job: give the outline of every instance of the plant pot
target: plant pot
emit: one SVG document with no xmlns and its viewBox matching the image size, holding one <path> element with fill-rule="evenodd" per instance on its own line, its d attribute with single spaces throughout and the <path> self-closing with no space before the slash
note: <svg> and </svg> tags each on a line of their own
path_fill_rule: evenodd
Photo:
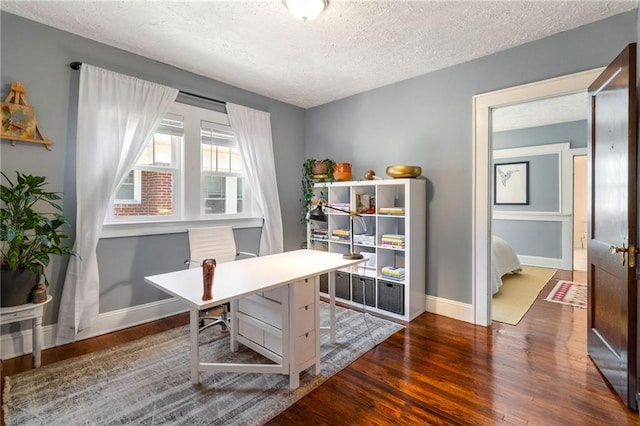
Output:
<svg viewBox="0 0 640 426">
<path fill-rule="evenodd" d="M 351 171 L 351 163 L 336 163 L 333 168 L 334 170 L 333 174 L 335 180 L 340 181 L 350 181 L 352 176 Z"/>
<path fill-rule="evenodd" d="M 324 175 L 328 174 L 329 168 L 328 163 L 324 162 L 320 162 L 318 161 L 316 162 L 315 162 L 311 169 L 311 173 L 314 175 Z"/>
<path fill-rule="evenodd" d="M 27 269 L 23 270 L 11 271 L 2 269 L 0 277 L 0 307 L 7 307 L 16 306 L 32 302 L 32 292 L 37 284 L 38 275 Z"/>
</svg>

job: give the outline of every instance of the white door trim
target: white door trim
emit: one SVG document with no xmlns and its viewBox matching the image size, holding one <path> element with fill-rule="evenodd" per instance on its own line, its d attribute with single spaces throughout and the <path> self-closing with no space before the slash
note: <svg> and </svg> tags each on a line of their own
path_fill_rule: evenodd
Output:
<svg viewBox="0 0 640 426">
<path fill-rule="evenodd" d="M 489 289 L 490 261 L 489 257 L 490 249 L 489 245 L 491 232 L 490 225 L 491 216 L 490 195 L 490 169 L 491 155 L 490 136 L 491 128 L 490 124 L 491 110 L 498 107 L 550 97 L 574 93 L 585 90 L 605 68 L 591 70 L 496 91 L 473 96 L 473 144 L 472 153 L 473 157 L 472 246 L 472 285 L 474 320 L 475 324 L 487 326 L 491 325 L 491 295 Z"/>
</svg>

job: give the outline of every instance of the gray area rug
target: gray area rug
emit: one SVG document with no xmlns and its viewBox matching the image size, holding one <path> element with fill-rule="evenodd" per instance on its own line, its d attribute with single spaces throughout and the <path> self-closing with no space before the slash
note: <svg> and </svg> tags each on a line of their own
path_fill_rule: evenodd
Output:
<svg viewBox="0 0 640 426">
<path fill-rule="evenodd" d="M 190 383 L 188 325 L 112 348 L 35 369 L 6 378 L 3 399 L 6 425 L 183 425 L 260 425 L 271 419 L 372 348 L 403 327 L 402 325 L 348 309 L 336 307 L 336 344 L 330 344 L 328 334 L 321 335 L 321 375 L 313 376 L 313 366 L 301 374 L 299 389 L 290 390 L 288 376 L 276 374 L 224 373 L 200 373 L 200 385 Z M 206 361 L 260 362 L 261 356 L 242 346 L 240 351 L 234 354 L 229 351 L 229 337 L 214 327 L 201 334 L 201 358 Z M 321 301 L 321 323 L 328 323 L 329 305 Z"/>
</svg>

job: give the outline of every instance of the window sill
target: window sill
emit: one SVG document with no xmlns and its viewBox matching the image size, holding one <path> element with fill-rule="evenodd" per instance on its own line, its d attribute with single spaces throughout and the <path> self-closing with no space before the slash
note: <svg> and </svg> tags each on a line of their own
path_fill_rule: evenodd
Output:
<svg viewBox="0 0 640 426">
<path fill-rule="evenodd" d="M 100 237 L 101 239 L 165 234 L 184 233 L 191 227 L 230 225 L 235 229 L 242 228 L 258 228 L 263 226 L 264 218 L 250 217 L 236 217 L 234 218 L 224 218 L 157 222 L 142 222 L 112 223 L 103 225 L 102 231 Z"/>
</svg>

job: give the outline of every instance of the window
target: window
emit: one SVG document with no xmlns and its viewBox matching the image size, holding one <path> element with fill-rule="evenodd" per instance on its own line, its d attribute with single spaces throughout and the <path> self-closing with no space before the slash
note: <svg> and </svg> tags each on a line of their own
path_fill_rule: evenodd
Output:
<svg viewBox="0 0 640 426">
<path fill-rule="evenodd" d="M 242 213 L 242 202 L 243 194 L 241 157 L 233 133 L 229 130 L 215 123 L 203 121 L 201 125 L 202 190 L 204 205 L 204 214 L 219 214 Z"/>
<path fill-rule="evenodd" d="M 141 174 L 139 170 L 131 170 L 122 183 L 116 192 L 115 197 L 115 204 L 139 204 L 141 201 Z"/>
<path fill-rule="evenodd" d="M 107 224 L 140 223 L 176 221 L 180 222 L 207 219 L 224 219 L 245 217 L 249 207 L 250 194 L 244 182 L 241 157 L 235 137 L 226 114 L 175 102 L 149 142 L 135 166 L 115 191 L 113 198 L 113 208 L 106 221 Z"/>
<path fill-rule="evenodd" d="M 179 165 L 184 137 L 184 122 L 182 116 L 175 114 L 169 114 L 162 121 L 135 166 L 118 188 L 114 196 L 112 219 L 125 218 L 149 218 L 161 216 L 175 219 L 181 210 L 175 206 L 181 191 L 175 186 L 180 180 L 181 169 Z"/>
</svg>

